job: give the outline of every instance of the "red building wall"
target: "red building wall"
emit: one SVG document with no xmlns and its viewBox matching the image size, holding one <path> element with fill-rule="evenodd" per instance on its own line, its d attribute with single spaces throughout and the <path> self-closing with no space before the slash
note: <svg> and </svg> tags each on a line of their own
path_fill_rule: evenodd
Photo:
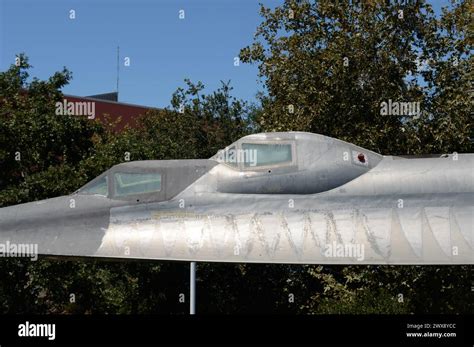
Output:
<svg viewBox="0 0 474 347">
<path fill-rule="evenodd" d="M 67 102 L 93 102 L 95 105 L 95 118 L 104 123 L 104 115 L 106 114 L 110 115 L 111 120 L 115 121 L 121 116 L 121 120 L 115 128 L 115 130 L 120 131 L 127 125 L 131 127 L 136 126 L 136 121 L 139 116 L 145 114 L 148 110 L 155 109 L 150 107 L 142 106 L 99 99 L 87 97 L 82 97 L 67 95 L 63 95 Z"/>
</svg>

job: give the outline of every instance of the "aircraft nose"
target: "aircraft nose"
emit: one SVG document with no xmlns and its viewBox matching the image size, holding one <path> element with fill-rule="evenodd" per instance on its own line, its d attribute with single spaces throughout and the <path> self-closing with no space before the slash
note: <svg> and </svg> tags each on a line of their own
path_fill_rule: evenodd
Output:
<svg viewBox="0 0 474 347">
<path fill-rule="evenodd" d="M 1 208 L 0 209 L 0 252 L 2 257 L 26 257 L 35 260 L 38 258 L 38 244 L 32 236 L 31 234 L 22 232 L 21 227 L 18 223 L 18 215 L 20 210 L 19 205 Z"/>
<path fill-rule="evenodd" d="M 37 201 L 1 208 L 0 209 L 0 231 L 9 229 L 15 225 L 22 224 L 24 222 L 31 223 L 43 219 L 51 218 L 52 214 L 59 213 L 61 208 L 58 203 L 61 199 L 55 198 L 51 199 Z"/>
<path fill-rule="evenodd" d="M 8 207 L 0 208 L 0 234 L 9 231 L 12 227 L 16 219 L 17 211 L 18 211 L 17 206 L 12 206 Z"/>
<path fill-rule="evenodd" d="M 64 198 L 55 198 L 0 208 L 0 243 L 8 242 L 21 244 L 26 243 L 39 243 L 42 239 L 54 237 L 57 233 L 57 229 L 61 227 L 58 222 L 57 216 L 62 216 L 65 203 Z"/>
<path fill-rule="evenodd" d="M 107 199 L 103 197 L 85 196 L 73 196 L 60 197 L 7 207 L 0 209 L 0 244 L 36 244 L 40 254 L 63 255 L 89 255 L 94 253 L 99 247 L 109 223 L 110 207 Z"/>
</svg>

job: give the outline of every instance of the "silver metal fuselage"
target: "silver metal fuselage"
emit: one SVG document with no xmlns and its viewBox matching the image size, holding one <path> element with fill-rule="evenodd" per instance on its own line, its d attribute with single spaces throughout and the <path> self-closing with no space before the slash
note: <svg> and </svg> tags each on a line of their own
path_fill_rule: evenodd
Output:
<svg viewBox="0 0 474 347">
<path fill-rule="evenodd" d="M 110 170 L 155 168 L 176 168 L 163 174 L 166 180 L 169 175 L 180 182 L 166 188 L 159 199 L 154 198 L 119 200 L 112 196 L 84 195 L 80 191 L 72 195 L 0 209 L 0 243 L 37 243 L 40 254 L 49 255 L 194 261 L 323 264 L 474 264 L 474 154 L 455 154 L 437 158 L 410 159 L 379 155 L 348 143 L 313 134 L 292 132 L 251 135 L 238 141 L 237 148 L 245 141 L 267 143 L 282 141 L 294 143 L 292 159 L 286 166 L 258 168 L 228 165 L 215 159 L 179 161 L 150 161 L 121 164 Z"/>
</svg>

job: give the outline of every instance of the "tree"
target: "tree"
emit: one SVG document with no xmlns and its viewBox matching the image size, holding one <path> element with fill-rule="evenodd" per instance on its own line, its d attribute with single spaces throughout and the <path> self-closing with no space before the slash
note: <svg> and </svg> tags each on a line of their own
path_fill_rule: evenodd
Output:
<svg viewBox="0 0 474 347">
<path fill-rule="evenodd" d="M 55 104 L 62 100 L 61 88 L 68 83 L 72 75 L 67 69 L 57 72 L 46 81 L 41 81 L 35 78 L 28 82 L 30 65 L 24 53 L 17 56 L 18 65 L 13 65 L 5 72 L 0 73 L 0 164 L 2 168 L 0 172 L 0 206 L 36 200 L 68 193 L 85 182 L 74 176 L 74 170 L 81 160 L 90 154 L 94 146 L 92 135 L 100 136 L 103 132 L 102 126 L 95 121 L 56 112 Z"/>
<path fill-rule="evenodd" d="M 194 139 L 194 144 L 198 150 L 197 155 L 201 158 L 207 158 L 213 155 L 219 150 L 224 148 L 241 137 L 249 134 L 251 127 L 250 121 L 255 109 L 251 108 L 247 103 L 243 101 L 231 96 L 232 87 L 230 85 L 230 81 L 226 82 L 221 81 L 221 86 L 215 91 L 208 95 L 202 94 L 205 86 L 200 82 L 195 84 L 186 78 L 187 89 L 179 88 L 173 94 L 171 102 L 172 109 L 175 113 L 178 125 L 182 123 L 180 117 L 184 120 L 191 119 L 194 124 L 194 128 L 187 135 L 191 135 Z"/>
<path fill-rule="evenodd" d="M 430 5 L 423 1 L 401 3 L 381 1 L 360 2 L 306 1 L 288 0 L 273 10 L 261 7 L 263 21 L 258 28 L 254 43 L 242 49 L 240 55 L 242 61 L 257 64 L 268 93 L 261 98 L 265 106 L 259 122 L 264 130 L 271 131 L 299 130 L 319 133 L 349 141 L 381 153 L 400 154 L 430 152 L 465 151 L 472 147 L 469 138 L 472 131 L 472 120 L 469 115 L 470 103 L 468 81 L 472 79 L 472 58 L 469 54 L 467 31 L 471 1 L 454 2 L 452 10 L 445 9 L 441 19 L 436 18 Z M 381 115 L 381 104 L 388 101 L 420 103 L 421 113 L 417 115 Z"/>
</svg>

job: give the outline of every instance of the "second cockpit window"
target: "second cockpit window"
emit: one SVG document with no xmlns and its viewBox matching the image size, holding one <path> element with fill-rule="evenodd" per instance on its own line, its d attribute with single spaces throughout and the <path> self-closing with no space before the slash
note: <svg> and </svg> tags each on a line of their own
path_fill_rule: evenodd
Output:
<svg viewBox="0 0 474 347">
<path fill-rule="evenodd" d="M 292 148 L 291 144 L 271 144 L 249 143 L 242 143 L 242 149 L 245 157 L 244 164 L 245 168 L 255 166 L 259 167 L 264 166 L 272 166 L 285 163 L 292 163 Z"/>
<path fill-rule="evenodd" d="M 161 174 L 157 173 L 129 173 L 119 172 L 114 174 L 115 196 L 119 197 L 123 196 L 157 192 L 161 190 Z"/>
</svg>

